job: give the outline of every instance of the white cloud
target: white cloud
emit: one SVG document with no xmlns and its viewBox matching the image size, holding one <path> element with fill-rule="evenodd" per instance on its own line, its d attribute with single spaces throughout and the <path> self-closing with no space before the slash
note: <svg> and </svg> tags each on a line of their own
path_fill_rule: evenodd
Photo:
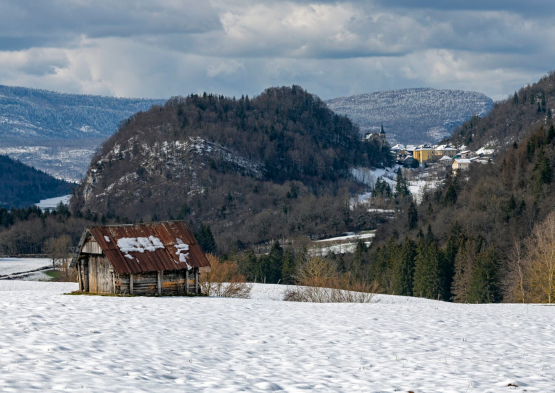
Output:
<svg viewBox="0 0 555 393">
<path fill-rule="evenodd" d="M 221 62 L 217 64 L 212 64 L 208 66 L 207 71 L 207 75 L 210 77 L 224 76 L 228 76 L 232 74 L 241 69 L 244 69 L 244 63 L 234 60 L 230 60 L 225 62 Z"/>
<path fill-rule="evenodd" d="M 299 84 L 324 98 L 387 89 L 424 86 L 476 90 L 500 99 L 522 85 L 533 82 L 555 62 L 555 38 L 554 17 L 524 11 L 520 4 L 511 0 L 502 4 L 492 1 L 455 1 L 451 7 L 436 0 L 425 0 L 417 6 L 404 0 L 335 2 L 224 0 L 205 2 L 174 0 L 47 0 L 36 3 L 7 0 L 0 3 L 0 83 L 44 88 L 61 91 L 128 96 L 160 97 L 206 91 L 227 95 L 256 94 L 271 85 Z"/>
</svg>

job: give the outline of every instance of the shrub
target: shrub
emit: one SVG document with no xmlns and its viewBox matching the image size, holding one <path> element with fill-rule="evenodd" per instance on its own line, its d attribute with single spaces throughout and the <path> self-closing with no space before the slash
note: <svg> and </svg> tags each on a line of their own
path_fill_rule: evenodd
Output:
<svg viewBox="0 0 555 393">
<path fill-rule="evenodd" d="M 323 303 L 367 303 L 371 302 L 374 294 L 378 289 L 377 283 L 369 284 L 355 279 L 351 273 L 339 274 L 333 261 L 320 257 L 311 257 L 300 268 L 295 278 L 296 286 L 287 289 L 284 295 L 284 300 L 289 301 Z"/>
<path fill-rule="evenodd" d="M 202 293 L 210 296 L 244 298 L 249 298 L 252 288 L 252 284 L 246 282 L 245 277 L 239 273 L 239 268 L 236 261 L 221 261 L 211 253 L 206 255 L 212 267 L 203 269 L 202 273 L 200 276 L 200 282 Z"/>
</svg>

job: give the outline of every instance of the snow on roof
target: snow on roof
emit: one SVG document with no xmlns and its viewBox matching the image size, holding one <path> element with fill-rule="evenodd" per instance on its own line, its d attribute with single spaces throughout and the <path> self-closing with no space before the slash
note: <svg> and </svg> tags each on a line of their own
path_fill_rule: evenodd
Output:
<svg viewBox="0 0 555 393">
<path fill-rule="evenodd" d="M 76 264 L 81 254 L 84 241 L 88 236 L 92 236 L 98 243 L 106 257 L 114 268 L 117 273 L 134 273 L 186 269 L 201 267 L 209 267 L 210 265 L 193 234 L 183 221 L 167 221 L 155 223 L 124 225 L 94 226 L 86 229 L 84 233 L 77 252 L 72 261 L 72 267 Z"/>
<path fill-rule="evenodd" d="M 406 150 L 410 151 L 414 151 L 416 148 L 416 146 L 414 145 L 407 145 L 406 148 Z"/>
<path fill-rule="evenodd" d="M 444 156 L 438 161 L 450 161 L 453 159 L 450 157 L 445 155 L 446 156 Z"/>
<path fill-rule="evenodd" d="M 397 144 L 390 149 L 392 150 L 404 150 L 405 148 L 405 146 L 401 144 Z"/>
<path fill-rule="evenodd" d="M 469 164 L 473 161 L 469 159 L 456 158 L 458 159 L 455 159 L 455 163 L 456 162 L 460 164 Z"/>
</svg>

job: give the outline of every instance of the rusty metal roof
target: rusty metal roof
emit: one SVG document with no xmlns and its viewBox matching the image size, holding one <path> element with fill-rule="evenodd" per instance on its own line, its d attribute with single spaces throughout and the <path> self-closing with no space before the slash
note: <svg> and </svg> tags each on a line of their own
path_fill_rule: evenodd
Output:
<svg viewBox="0 0 555 393">
<path fill-rule="evenodd" d="M 91 227 L 86 230 L 93 236 L 100 246 L 117 273 L 135 273 L 187 269 L 191 267 L 210 267 L 209 263 L 190 229 L 181 221 L 167 221 L 161 222 L 140 224 L 97 226 Z M 153 251 L 135 252 L 122 252 L 118 246 L 118 240 L 125 238 L 148 238 L 152 236 L 158 238 L 165 248 L 158 248 Z M 187 261 L 181 263 L 176 245 L 180 241 L 189 246 Z M 124 255 L 129 255 L 132 259 Z"/>
</svg>

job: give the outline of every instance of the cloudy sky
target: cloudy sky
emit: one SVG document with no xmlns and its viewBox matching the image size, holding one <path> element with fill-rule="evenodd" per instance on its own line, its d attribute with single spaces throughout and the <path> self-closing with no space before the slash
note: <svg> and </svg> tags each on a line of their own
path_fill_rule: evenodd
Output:
<svg viewBox="0 0 555 393">
<path fill-rule="evenodd" d="M 163 98 L 207 91 L 226 95 L 257 94 L 269 86 L 298 84 L 325 99 L 352 94 L 410 87 L 448 88 L 479 91 L 497 100 L 503 98 L 523 85 L 534 82 L 551 69 L 555 63 L 555 0 L 436 0 L 298 1 L 209 0 L 1 0 L 0 5 L 0 84 L 41 88 L 65 92 L 137 97 Z"/>
</svg>

